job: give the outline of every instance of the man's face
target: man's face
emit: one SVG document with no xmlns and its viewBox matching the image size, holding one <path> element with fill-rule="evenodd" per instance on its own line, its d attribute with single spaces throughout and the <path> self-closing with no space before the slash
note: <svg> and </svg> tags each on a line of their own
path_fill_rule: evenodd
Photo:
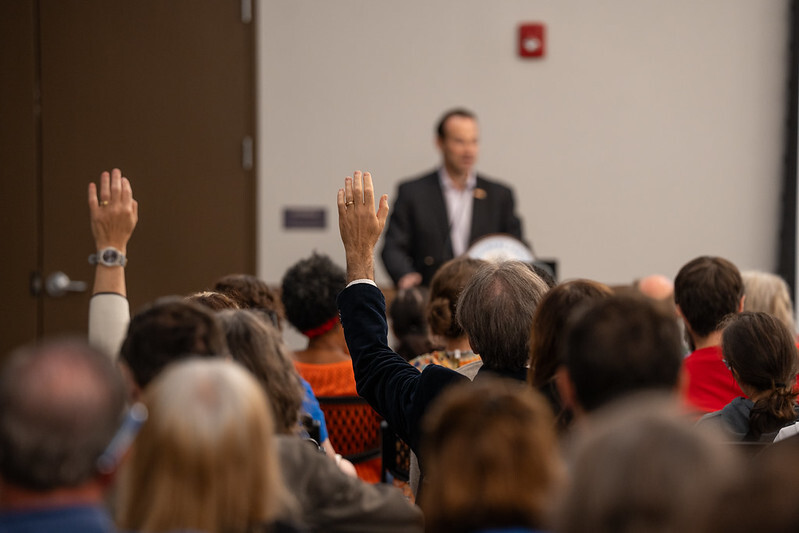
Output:
<svg viewBox="0 0 799 533">
<path fill-rule="evenodd" d="M 442 154 L 444 164 L 448 172 L 459 176 L 469 173 L 472 169 L 476 161 L 478 153 L 478 128 L 476 122 L 471 118 L 459 116 L 452 116 L 444 123 L 444 138 L 439 138 L 437 144 Z"/>
</svg>

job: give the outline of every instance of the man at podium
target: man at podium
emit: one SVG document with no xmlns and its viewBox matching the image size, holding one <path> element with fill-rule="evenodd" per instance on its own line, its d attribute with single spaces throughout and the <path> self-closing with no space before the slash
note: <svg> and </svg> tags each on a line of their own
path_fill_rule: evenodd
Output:
<svg viewBox="0 0 799 533">
<path fill-rule="evenodd" d="M 399 289 L 421 284 L 428 285 L 437 269 L 446 261 L 464 253 L 474 241 L 487 234 L 504 233 L 522 240 L 522 224 L 516 213 L 513 193 L 510 188 L 476 173 L 474 169 L 479 150 L 478 127 L 475 114 L 465 109 L 453 109 L 444 114 L 438 123 L 436 143 L 442 158 L 442 166 L 430 173 L 401 183 L 387 226 L 382 256 L 385 267 Z"/>
</svg>

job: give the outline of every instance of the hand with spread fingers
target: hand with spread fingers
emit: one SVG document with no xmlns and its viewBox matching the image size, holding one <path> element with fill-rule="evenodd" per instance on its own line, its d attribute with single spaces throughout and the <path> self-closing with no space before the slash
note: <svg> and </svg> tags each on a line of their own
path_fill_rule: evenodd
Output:
<svg viewBox="0 0 799 533">
<path fill-rule="evenodd" d="M 99 190 L 95 183 L 90 183 L 88 189 L 88 204 L 90 213 L 91 227 L 95 242 L 97 252 L 107 248 L 114 248 L 125 257 L 127 253 L 127 245 L 138 221 L 138 203 L 133 197 L 130 181 L 124 177 L 119 169 L 113 169 L 111 173 L 103 172 L 100 177 Z M 116 293 L 126 297 L 125 275 L 123 266 L 106 266 L 97 262 L 93 294 L 106 293 Z"/>
<path fill-rule="evenodd" d="M 374 279 L 374 248 L 383 230 L 388 214 L 388 196 L 384 194 L 380 198 L 378 208 L 375 212 L 375 199 L 371 174 L 355 171 L 352 177 L 346 176 L 344 188 L 338 191 L 337 201 L 339 216 L 339 228 L 346 255 L 348 282 L 358 279 Z"/>
<path fill-rule="evenodd" d="M 122 176 L 120 169 L 113 169 L 110 174 L 106 171 L 101 174 L 99 190 L 99 199 L 96 184 L 90 182 L 88 190 L 88 200 L 91 222 L 91 226 L 97 249 L 100 250 L 106 247 L 114 247 L 124 254 L 129 240 L 138 221 L 138 203 L 133 198 L 132 188 L 129 180 Z"/>
</svg>

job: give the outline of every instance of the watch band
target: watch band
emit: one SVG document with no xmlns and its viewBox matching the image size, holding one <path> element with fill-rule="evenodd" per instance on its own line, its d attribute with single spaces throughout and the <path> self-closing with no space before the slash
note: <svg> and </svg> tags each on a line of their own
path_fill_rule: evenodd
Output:
<svg viewBox="0 0 799 533">
<path fill-rule="evenodd" d="M 125 267 L 127 263 L 127 258 L 121 251 L 113 247 L 108 247 L 101 249 L 96 253 L 90 255 L 88 259 L 90 264 L 95 265 L 100 265 L 112 267 L 113 266 L 120 266 Z"/>
</svg>

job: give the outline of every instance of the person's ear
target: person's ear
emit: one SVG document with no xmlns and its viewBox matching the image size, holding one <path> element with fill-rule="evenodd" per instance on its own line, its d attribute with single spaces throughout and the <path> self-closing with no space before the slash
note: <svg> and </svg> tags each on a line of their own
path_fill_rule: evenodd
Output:
<svg viewBox="0 0 799 533">
<path fill-rule="evenodd" d="M 569 410 L 577 416 L 581 415 L 582 409 L 579 403 L 573 381 L 568 370 L 565 365 L 560 365 L 556 371 L 555 376 L 555 384 L 561 399 L 564 408 Z"/>
<path fill-rule="evenodd" d="M 744 308 L 745 301 L 746 295 L 743 295 L 740 300 L 738 308 L 738 313 L 743 312 Z"/>
</svg>

